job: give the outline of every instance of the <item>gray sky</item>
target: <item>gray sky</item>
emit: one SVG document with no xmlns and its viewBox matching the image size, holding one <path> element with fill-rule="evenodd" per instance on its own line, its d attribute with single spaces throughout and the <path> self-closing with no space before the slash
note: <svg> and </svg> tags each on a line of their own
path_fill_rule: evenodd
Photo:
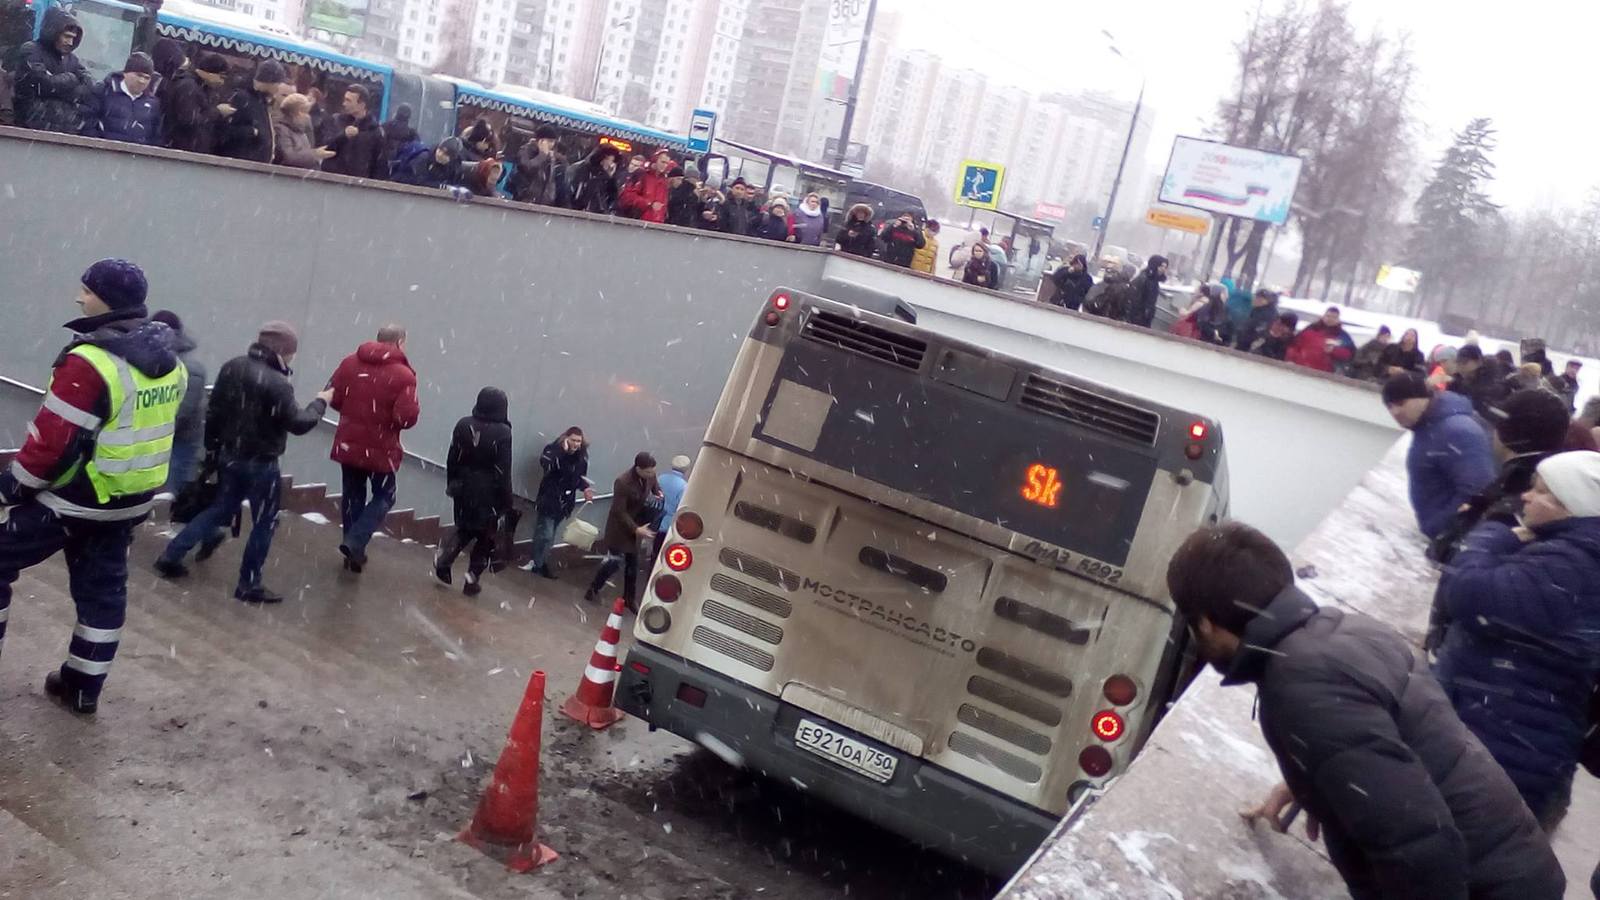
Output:
<svg viewBox="0 0 1600 900">
<path fill-rule="evenodd" d="M 1452 134 L 1474 116 L 1492 117 L 1500 134 L 1494 199 L 1512 207 L 1577 205 L 1595 182 L 1593 157 L 1600 153 L 1600 120 L 1587 112 L 1585 100 L 1600 48 L 1600 4 L 1525 0 L 1510 8 L 1481 9 L 1447 0 L 1349 0 L 1358 27 L 1381 25 L 1388 34 L 1410 32 L 1421 81 L 1416 99 L 1423 151 L 1430 165 Z M 1258 0 L 1127 0 L 1090 6 L 1051 0 L 996 0 L 978 5 L 965 0 L 882 0 L 885 9 L 902 9 L 901 45 L 930 49 L 952 62 L 1034 89 L 1099 89 L 1132 100 L 1139 88 L 1141 69 L 1148 77 L 1146 103 L 1157 111 L 1146 175 L 1159 173 L 1175 133 L 1198 134 L 1233 81 L 1233 41 L 1242 35 Z M 1112 32 L 1129 63 L 1106 52 L 1101 30 Z"/>
</svg>

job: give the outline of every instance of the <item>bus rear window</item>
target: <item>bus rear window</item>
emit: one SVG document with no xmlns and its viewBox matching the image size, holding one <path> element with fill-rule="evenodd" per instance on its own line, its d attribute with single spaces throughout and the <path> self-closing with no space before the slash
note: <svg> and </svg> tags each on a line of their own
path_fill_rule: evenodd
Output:
<svg viewBox="0 0 1600 900">
<path fill-rule="evenodd" d="M 1121 444 L 1069 423 L 926 379 L 919 372 L 890 368 L 844 350 L 807 341 L 789 344 L 754 436 L 774 446 L 950 509 L 1121 567 L 1126 562 L 1157 467 L 1152 449 Z M 965 437 L 959 443 L 946 440 L 952 431 Z"/>
</svg>

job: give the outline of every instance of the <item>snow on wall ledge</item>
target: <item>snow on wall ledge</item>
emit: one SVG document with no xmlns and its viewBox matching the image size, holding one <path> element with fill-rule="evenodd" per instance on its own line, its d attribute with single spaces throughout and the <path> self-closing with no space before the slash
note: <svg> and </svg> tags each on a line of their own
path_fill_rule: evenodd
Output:
<svg viewBox="0 0 1600 900">
<path fill-rule="evenodd" d="M 1217 674 L 1207 669 L 1163 721 L 1127 773 L 1079 817 L 1058 828 L 1000 896 L 1006 900 L 1140 900 L 1147 898 L 1258 898 L 1318 900 L 1349 897 L 1321 847 L 1305 840 L 1303 817 L 1286 836 L 1245 824 L 1237 813 L 1259 802 L 1280 777 L 1252 716 L 1255 692 L 1248 688 L 1222 689 Z M 1371 616 L 1395 627 L 1420 645 L 1437 575 L 1428 564 L 1406 500 L 1405 451 L 1409 442 L 1402 441 L 1291 554 L 1303 587 L 1315 600 Z"/>
</svg>

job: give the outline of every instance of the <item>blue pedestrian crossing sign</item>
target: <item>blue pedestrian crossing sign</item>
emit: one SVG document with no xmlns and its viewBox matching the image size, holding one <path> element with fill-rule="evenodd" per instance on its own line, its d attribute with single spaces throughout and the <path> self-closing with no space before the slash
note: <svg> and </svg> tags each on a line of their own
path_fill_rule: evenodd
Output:
<svg viewBox="0 0 1600 900">
<path fill-rule="evenodd" d="M 955 200 L 956 204 L 976 209 L 995 210 L 999 208 L 1005 167 L 999 164 L 970 160 L 964 160 L 960 167 Z"/>
</svg>

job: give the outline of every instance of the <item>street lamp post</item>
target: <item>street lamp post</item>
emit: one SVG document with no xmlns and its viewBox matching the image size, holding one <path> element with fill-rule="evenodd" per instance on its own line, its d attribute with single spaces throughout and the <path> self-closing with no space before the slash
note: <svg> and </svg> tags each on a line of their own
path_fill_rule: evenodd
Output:
<svg viewBox="0 0 1600 900">
<path fill-rule="evenodd" d="M 1142 110 L 1142 100 L 1146 85 L 1146 77 L 1141 72 L 1141 84 L 1117 170 L 1102 220 L 1101 228 L 1097 232 L 1092 259 L 1097 260 L 1101 254 L 1112 219 L 1116 201 L 1128 157 L 1135 138 L 1139 117 Z M 1111 52 L 1126 61 L 1126 57 L 1113 44 L 1109 48 Z M 1109 33 L 1101 31 L 1110 39 Z"/>
<path fill-rule="evenodd" d="M 864 76 L 872 30 L 874 25 L 877 6 L 877 0 L 869 0 L 867 14 L 853 77 L 846 100 L 837 149 L 831 162 L 834 169 L 842 168 L 847 153 L 859 97 L 861 82 Z"/>
<path fill-rule="evenodd" d="M 633 22 L 633 14 L 631 11 L 620 20 L 612 22 L 603 39 L 597 55 L 590 96 L 591 101 L 598 102 L 600 83 L 603 73 L 606 55 L 612 35 L 617 31 L 625 29 L 631 29 Z"/>
</svg>

